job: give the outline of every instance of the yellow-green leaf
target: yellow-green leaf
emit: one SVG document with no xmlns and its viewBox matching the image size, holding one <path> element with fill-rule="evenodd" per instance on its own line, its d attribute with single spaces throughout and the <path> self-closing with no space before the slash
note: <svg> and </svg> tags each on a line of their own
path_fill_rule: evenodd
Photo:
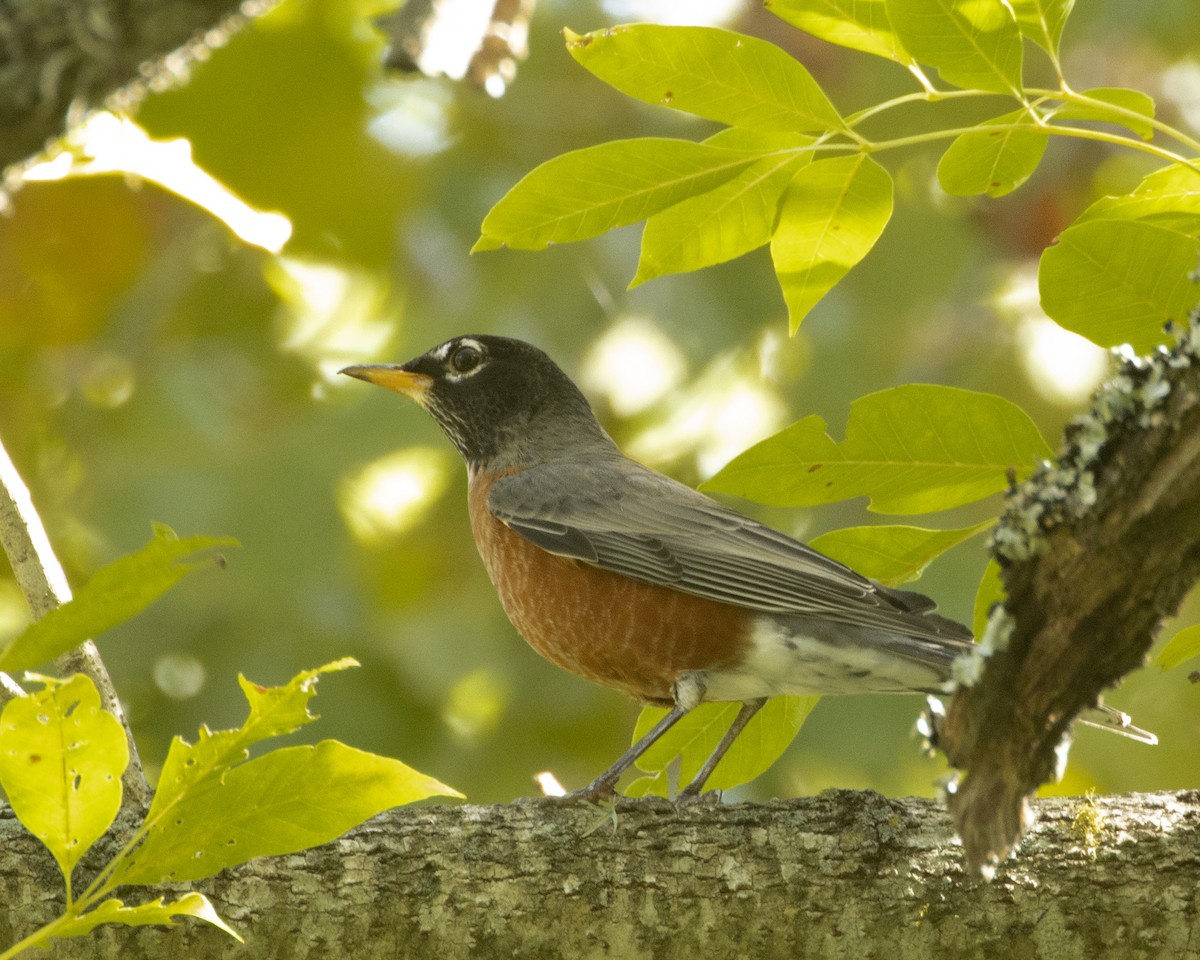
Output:
<svg viewBox="0 0 1200 960">
<path fill-rule="evenodd" d="M 1143 221 L 1190 236 L 1200 235 L 1200 170 L 1178 164 L 1173 164 L 1147 175 L 1133 191 L 1125 195 L 1104 197 L 1091 204 L 1077 220 L 1076 224 L 1088 221 L 1118 219 Z"/>
<path fill-rule="evenodd" d="M 568 51 L 586 69 L 623 93 L 652 104 L 659 104 L 734 126 L 760 131 L 819 132 L 842 129 L 845 123 L 808 71 L 788 53 L 763 40 L 712 27 L 637 24 L 618 26 L 582 35 L 565 30 Z"/>
<path fill-rule="evenodd" d="M 994 521 L 988 520 L 966 528 L 939 530 L 900 525 L 857 526 L 828 532 L 808 542 L 811 547 L 869 577 L 889 586 L 896 586 L 917 579 L 932 561 L 950 549 L 993 525 Z"/>
<path fill-rule="evenodd" d="M 148 818 L 148 836 L 112 877 L 115 884 L 154 884 L 195 880 L 258 857 L 294 852 L 333 840 L 350 828 L 384 810 L 433 795 L 462 796 L 455 791 L 397 761 L 328 740 L 315 745 L 278 749 L 193 784 L 170 808 L 169 816 Z"/>
<path fill-rule="evenodd" d="M 1142 353 L 1166 341 L 1165 322 L 1180 321 L 1196 302 L 1200 292 L 1189 278 L 1200 254 L 1200 240 L 1144 221 L 1105 219 L 1080 222 L 1063 232 L 1057 243 L 1042 254 L 1038 275 L 1042 306 L 1048 315 L 1062 326 L 1106 347 L 1127 343 Z"/>
<path fill-rule="evenodd" d="M 901 44 L 888 18 L 885 0 L 765 0 L 765 8 L 790 24 L 828 42 L 886 58 L 909 67 L 914 61 Z"/>
<path fill-rule="evenodd" d="M 1003 196 L 1020 186 L 1036 169 L 1048 145 L 1049 135 L 1034 123 L 1026 111 L 1021 110 L 988 120 L 975 129 L 957 137 L 943 155 L 937 167 L 937 175 L 942 188 L 951 195 L 968 196 L 983 194 L 994 197 Z"/>
<path fill-rule="evenodd" d="M 1056 57 L 1064 26 L 1074 4 L 1074 0 L 1008 0 L 1021 33 L 1042 48 L 1052 57 Z"/>
<path fill-rule="evenodd" d="M 863 396 L 852 404 L 844 442 L 832 440 L 821 417 L 809 416 L 745 451 L 703 485 L 705 489 L 738 495 L 758 502 L 788 506 L 816 505 L 865 495 L 871 497 L 871 511 L 904 514 L 938 511 L 978 500 L 1006 488 L 1009 469 L 1023 477 L 1052 452 L 1028 415 L 1012 402 L 995 395 L 936 385 L 910 384 Z"/>
<path fill-rule="evenodd" d="M 222 930 L 239 942 L 243 942 L 242 938 L 222 920 L 206 897 L 199 893 L 191 892 L 170 903 L 164 903 L 162 898 L 136 906 L 126 906 L 120 899 L 110 899 L 102 902 L 94 909 L 55 925 L 55 937 L 68 938 L 87 935 L 100 925 L 107 923 L 118 923 L 130 926 L 144 926 L 151 925 L 174 926 L 174 917 L 189 916 L 203 920 Z"/>
<path fill-rule="evenodd" d="M 173 740 L 159 777 L 158 785 L 148 816 L 149 821 L 162 816 L 195 785 L 207 778 L 216 777 L 247 758 L 249 747 L 264 740 L 290 733 L 316 719 L 308 710 L 308 703 L 316 693 L 316 683 L 321 675 L 358 666 L 354 659 L 344 658 L 317 668 L 301 672 L 284 685 L 266 688 L 239 675 L 239 684 L 248 702 L 249 713 L 241 728 L 215 731 L 201 726 L 197 743 L 191 744 L 177 736 Z"/>
<path fill-rule="evenodd" d="M 886 8 L 891 23 L 904 46 L 918 61 L 935 67 L 946 82 L 965 89 L 977 89 L 1020 96 L 1022 84 L 1022 37 L 1011 8 L 1004 0 L 886 0 Z"/>
<path fill-rule="evenodd" d="M 973 607 L 972 628 L 974 634 L 977 638 L 983 636 L 993 606 L 1005 599 L 1005 591 L 999 565 L 994 559 L 990 559 L 985 569 L 977 589 Z"/>
<path fill-rule="evenodd" d="M 213 550 L 239 546 L 234 539 L 196 536 L 180 539 L 166 525 L 156 525 L 153 539 L 138 551 L 120 558 L 97 571 L 73 599 L 52 610 L 29 626 L 0 652 L 0 670 L 11 673 L 35 667 L 129 619 L 161 596 L 188 573 L 210 564 Z"/>
<path fill-rule="evenodd" d="M 1061 120 L 1084 120 L 1110 123 L 1124 126 L 1146 139 L 1151 139 L 1155 133 L 1151 122 L 1155 115 L 1155 104 L 1153 98 L 1138 90 L 1123 88 L 1095 88 L 1073 95 L 1053 112 L 1053 118 Z"/>
<path fill-rule="evenodd" d="M 890 218 L 893 205 L 892 181 L 887 171 L 863 153 L 850 156 L 818 160 L 797 171 L 786 192 L 771 243 L 772 260 L 788 307 L 790 328 L 794 332 L 814 305 L 871 250 Z"/>
<path fill-rule="evenodd" d="M 1193 625 L 1182 630 L 1175 634 L 1169 642 L 1164 646 L 1155 659 L 1155 663 L 1164 671 L 1172 669 L 1200 655 L 1200 625 Z"/>
<path fill-rule="evenodd" d="M 774 697 L 753 717 L 722 759 L 705 785 L 709 790 L 725 790 L 749 782 L 767 770 L 789 746 L 820 697 Z M 677 723 L 637 761 L 638 768 L 651 775 L 634 782 L 627 793 L 633 797 L 650 793 L 667 796 L 666 767 L 679 757 L 679 783 L 681 787 L 690 783 L 718 744 L 740 709 L 740 703 L 703 703 Z M 640 715 L 633 736 L 634 743 L 666 714 L 661 707 L 645 707 Z"/>
<path fill-rule="evenodd" d="M 669 138 L 644 138 L 611 142 L 557 156 L 536 168 L 515 185 L 485 216 L 475 251 L 505 247 L 538 251 L 553 243 L 576 242 L 646 218 L 688 198 L 712 190 L 763 157 L 761 153 L 736 150 Z"/>
<path fill-rule="evenodd" d="M 102 708 L 98 692 L 90 679 L 80 674 L 65 680 L 38 677 L 45 689 L 9 701 L 0 717 L 0 782 L 17 817 L 52 853 L 68 883 L 75 864 L 110 825 L 118 812 L 122 794 L 121 778 L 129 759 L 126 735 L 119 721 Z"/>
<path fill-rule="evenodd" d="M 665 274 L 695 270 L 732 259 L 769 242 L 779 202 L 797 167 L 810 162 L 812 153 L 802 149 L 812 141 L 800 134 L 764 134 L 727 127 L 705 143 L 744 150 L 756 144 L 767 155 L 711 191 L 693 197 L 647 219 L 637 273 L 630 287 Z"/>
<path fill-rule="evenodd" d="M 345 659 L 300 674 L 281 687 L 268 688 L 240 679 L 251 710 L 242 728 L 212 732 L 202 727 L 196 745 L 176 737 L 170 748 L 145 825 L 147 837 L 131 856 L 123 857 L 112 882 L 146 884 L 203 877 L 257 856 L 291 852 L 333 839 L 352 826 L 385 809 L 432 795 L 462 796 L 455 791 L 399 762 L 327 740 L 318 745 L 277 750 L 247 761 L 249 745 L 288 732 L 315 719 L 306 708 L 321 674 L 355 665 L 353 660 Z"/>
</svg>

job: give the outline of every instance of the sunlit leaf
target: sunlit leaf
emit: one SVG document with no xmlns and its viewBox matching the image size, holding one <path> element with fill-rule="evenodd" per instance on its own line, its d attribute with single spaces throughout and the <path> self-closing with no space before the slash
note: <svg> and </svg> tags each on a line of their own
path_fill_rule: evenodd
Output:
<svg viewBox="0 0 1200 960">
<path fill-rule="evenodd" d="M 220 870 L 262 856 L 294 852 L 333 840 L 350 828 L 387 809 L 434 795 L 459 796 L 455 791 L 396 760 L 361 751 L 329 739 L 316 745 L 278 749 L 195 783 L 169 807 L 169 815 L 148 820 L 149 835 L 114 875 L 114 884 L 152 884 L 193 880 L 213 875 Z"/>
<path fill-rule="evenodd" d="M 659 104 L 731 125 L 761 131 L 819 132 L 844 128 L 844 122 L 814 79 L 797 60 L 770 42 L 717 28 L 639 24 L 618 26 L 582 35 L 565 30 L 568 51 L 585 68 L 623 93 L 652 104 Z"/>
<path fill-rule="evenodd" d="M 796 27 L 831 43 L 884 57 L 906 66 L 915 62 L 900 43 L 889 21 L 884 0 L 766 0 L 765 7 L 777 16 Z"/>
<path fill-rule="evenodd" d="M 1007 0 L 1013 11 L 1021 33 L 1042 48 L 1053 57 L 1057 57 L 1063 29 L 1074 4 L 1074 0 Z"/>
<path fill-rule="evenodd" d="M 1126 127 L 1146 139 L 1151 139 L 1155 132 L 1150 122 L 1155 116 L 1155 104 L 1153 98 L 1138 90 L 1123 88 L 1095 88 L 1080 93 L 1056 109 L 1053 115 L 1054 119 L 1098 121 L 1121 125 Z"/>
<path fill-rule="evenodd" d="M 973 607 L 972 630 L 976 637 L 982 637 L 992 609 L 995 604 L 1003 601 L 1006 596 L 999 565 L 994 559 L 990 559 L 985 569 L 977 589 Z"/>
<path fill-rule="evenodd" d="M 1181 321 L 1200 293 L 1189 277 L 1200 253 L 1200 240 L 1147 222 L 1104 219 L 1078 223 L 1062 233 L 1057 243 L 1043 253 L 1039 269 L 1039 286 L 1043 310 L 1060 325 L 1105 347 L 1128 343 L 1137 351 L 1147 351 L 1168 338 L 1163 326 L 1168 320 Z"/>
<path fill-rule="evenodd" d="M 162 925 L 173 926 L 175 917 L 188 916 L 203 920 L 217 927 L 238 941 L 243 942 L 242 938 L 222 920 L 206 897 L 199 893 L 191 892 L 170 903 L 164 903 L 162 898 L 136 906 L 126 906 L 121 900 L 111 899 L 101 902 L 96 908 L 56 925 L 55 936 L 62 938 L 85 936 L 101 925 L 107 923 L 118 923 L 130 926 Z"/>
<path fill-rule="evenodd" d="M 736 150 L 664 137 L 615 141 L 563 154 L 537 167 L 516 184 L 486 215 L 474 251 L 509 247 L 538 251 L 553 243 L 565 243 L 586 239 L 646 218 L 688 198 L 712 190 L 763 157 L 761 152 Z"/>
<path fill-rule="evenodd" d="M 156 525 L 153 538 L 146 546 L 101 568 L 72 599 L 31 624 L 0 652 L 0 670 L 11 673 L 37 666 L 126 621 L 156 600 L 188 573 L 212 563 L 211 551 L 238 546 L 236 539 L 199 536 L 179 538 L 166 526 Z M 204 559 L 186 559 L 205 553 Z"/>
<path fill-rule="evenodd" d="M 820 697 L 773 697 L 750 721 L 718 765 L 704 787 L 710 790 L 726 790 L 753 780 L 767 770 L 789 745 Z M 666 767 L 679 756 L 679 786 L 690 783 L 718 744 L 740 709 L 740 703 L 707 703 L 699 706 L 676 724 L 637 761 L 638 768 L 652 775 L 631 785 L 630 795 L 657 794 L 667 796 Z M 639 717 L 633 737 L 635 743 L 666 713 L 662 708 L 645 707 Z"/>
<path fill-rule="evenodd" d="M 11 700 L 0 715 L 0 782 L 17 817 L 50 850 L 68 882 L 75 864 L 111 824 L 119 809 L 122 793 L 121 777 L 129 760 L 126 736 L 120 721 L 101 707 L 99 695 L 91 679 L 77 674 L 65 681 L 39 677 L 45 689 Z"/>
<path fill-rule="evenodd" d="M 306 709 L 320 674 L 354 665 L 353 660 L 342 660 L 299 674 L 282 687 L 268 688 L 240 680 L 251 710 L 242 728 L 212 732 L 203 727 L 196 745 L 174 738 L 146 821 L 147 839 L 117 866 L 113 883 L 152 883 L 200 878 L 257 856 L 297 851 L 332 839 L 378 812 L 431 795 L 460 796 L 457 792 L 395 760 L 366 753 L 330 740 L 317 745 L 276 750 L 247 761 L 249 745 L 291 731 L 315 718 Z"/>
<path fill-rule="evenodd" d="M 838 443 L 828 436 L 823 419 L 811 415 L 749 449 L 704 484 L 705 489 L 738 495 L 758 502 L 790 506 L 820 505 L 863 495 L 871 497 L 871 511 L 908 514 L 936 511 L 975 501 L 1006 488 L 1009 469 L 1024 477 L 1051 451 L 1028 415 L 1012 402 L 995 395 L 936 385 L 910 384 L 863 396 L 852 403 L 845 441 Z"/>
<path fill-rule="evenodd" d="M 886 0 L 886 8 L 891 24 L 906 49 L 920 62 L 936 67 L 944 81 L 966 89 L 979 89 L 1020 96 L 1022 81 L 1022 38 L 1011 9 L 1003 0 Z"/>
<path fill-rule="evenodd" d="M 1076 222 L 1117 219 L 1140 220 L 1191 236 L 1200 235 L 1200 171 L 1177 163 L 1151 173 L 1129 194 L 1101 198 L 1088 207 Z"/>
<path fill-rule="evenodd" d="M 755 162 L 715 189 L 686 200 L 650 217 L 646 223 L 637 273 L 630 287 L 664 274 L 695 270 L 732 259 L 769 242 L 775 221 L 778 204 L 796 169 L 811 160 L 811 152 L 796 152 L 811 141 L 799 134 L 765 134 L 728 128 L 705 142 L 736 149 L 752 147 L 755 141 L 764 152 L 774 147 L 779 151 Z"/>
<path fill-rule="evenodd" d="M 1172 669 L 1200 655 L 1200 625 L 1193 625 L 1182 630 L 1175 634 L 1169 642 L 1164 646 L 1155 659 L 1155 663 L 1164 671 Z"/>
<path fill-rule="evenodd" d="M 239 676 L 239 684 L 248 701 L 249 713 L 241 728 L 215 731 L 201 726 L 197 743 L 191 744 L 179 737 L 174 738 L 160 774 L 157 788 L 148 816 L 150 821 L 160 816 L 200 781 L 215 776 L 247 758 L 249 747 L 261 741 L 292 732 L 315 719 L 308 709 L 308 703 L 316 693 L 316 682 L 322 674 L 343 670 L 357 665 L 355 660 L 344 658 L 318 668 L 301 672 L 284 685 L 266 688 Z"/>
<path fill-rule="evenodd" d="M 989 520 L 966 528 L 938 530 L 901 525 L 885 525 L 852 527 L 828 532 L 810 540 L 809 545 L 828 556 L 885 585 L 895 586 L 917 579 L 930 563 L 948 550 L 992 526 L 994 521 Z"/>
<path fill-rule="evenodd" d="M 1021 110 L 991 119 L 955 139 L 943 155 L 937 167 L 937 175 L 942 188 L 951 195 L 966 196 L 985 194 L 994 197 L 1003 196 L 1020 186 L 1036 169 L 1048 145 L 1049 135 L 1034 123 L 1027 112 Z"/>
<path fill-rule="evenodd" d="M 892 181 L 887 171 L 863 153 L 850 156 L 817 160 L 797 172 L 785 195 L 771 244 L 772 259 L 788 307 L 790 327 L 794 332 L 814 305 L 871 250 L 889 220 L 893 205 Z"/>
</svg>

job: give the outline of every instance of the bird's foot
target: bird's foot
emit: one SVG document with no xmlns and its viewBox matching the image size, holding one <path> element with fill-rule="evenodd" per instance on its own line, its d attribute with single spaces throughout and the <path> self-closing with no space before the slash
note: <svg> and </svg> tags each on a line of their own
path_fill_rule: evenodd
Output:
<svg viewBox="0 0 1200 960">
<path fill-rule="evenodd" d="M 717 790 L 703 791 L 699 789 L 694 791 L 686 787 L 676 795 L 675 802 L 680 807 L 699 805 L 719 804 L 722 800 L 723 791 Z"/>
</svg>

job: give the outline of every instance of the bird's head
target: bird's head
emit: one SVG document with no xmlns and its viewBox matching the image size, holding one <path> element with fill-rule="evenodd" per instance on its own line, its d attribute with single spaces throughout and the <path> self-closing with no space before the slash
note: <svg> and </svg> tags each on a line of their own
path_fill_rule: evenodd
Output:
<svg viewBox="0 0 1200 960">
<path fill-rule="evenodd" d="M 471 468 L 528 465 L 566 455 L 581 445 L 600 443 L 607 448 L 612 444 L 596 420 L 585 398 L 568 376 L 542 351 L 517 339 L 483 335 L 454 337 L 402 365 L 357 365 L 339 372 L 393 390 L 414 400 L 431 414 Z"/>
</svg>

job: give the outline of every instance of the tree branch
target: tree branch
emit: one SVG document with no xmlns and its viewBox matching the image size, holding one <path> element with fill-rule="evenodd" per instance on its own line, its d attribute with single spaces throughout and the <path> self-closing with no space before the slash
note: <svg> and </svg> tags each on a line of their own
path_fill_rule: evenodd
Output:
<svg viewBox="0 0 1200 960">
<path fill-rule="evenodd" d="M 1094 395 L 1089 411 L 1069 424 L 1059 456 L 1010 493 L 1007 509 L 993 538 L 993 551 L 1002 565 L 1008 600 L 993 614 L 983 648 L 995 647 L 978 684 L 959 690 L 938 733 L 951 764 L 967 771 L 949 800 L 971 870 L 984 872 L 1009 853 L 1028 823 L 1027 796 L 1055 775 L 1057 745 L 1079 711 L 1096 703 L 1100 692 L 1142 664 L 1163 621 L 1175 613 L 1185 595 L 1200 576 L 1200 347 L 1195 325 L 1174 349 L 1143 358 L 1125 355 L 1115 376 Z"/>
<path fill-rule="evenodd" d="M 328 845 L 294 856 L 255 861 L 198 886 L 247 941 L 248 955 L 260 958 L 352 956 L 359 960 L 377 958 L 620 957 L 624 960 L 747 956 L 764 958 L 889 956 L 890 960 L 935 956 L 1196 957 L 1200 901 L 1195 888 L 1195 836 L 1200 824 L 1200 793 L 1130 795 L 1091 800 L 1057 799 L 1036 802 L 1040 823 L 1023 844 L 1021 859 L 1001 865 L 993 884 L 964 883 L 961 854 L 941 804 L 922 799 L 889 800 L 870 792 L 835 791 L 811 798 L 757 805 L 698 804 L 680 809 L 660 800 L 623 801 L 615 821 L 605 811 L 579 803 L 524 801 L 512 805 L 408 808 L 387 813 Z M 56 869 L 44 848 L 0 814 L 0 885 L 8 892 L 0 909 L 0 941 L 11 942 L 62 907 L 48 896 Z M 61 942 L 56 958 L 204 958 L 230 956 L 227 936 L 194 920 L 168 930 L 101 927 L 92 938 Z M 128 902 L 140 902 L 165 892 L 126 890 Z"/>
<path fill-rule="evenodd" d="M 0 0 L 0 171 L 41 151 L 49 139 L 63 134 L 71 124 L 71 118 L 115 98 L 116 104 L 126 108 L 141 99 L 149 88 L 177 79 L 196 58 L 196 49 L 224 41 L 251 16 L 257 16 L 275 4 L 271 0 Z"/>
<path fill-rule="evenodd" d="M 0 442 L 0 542 L 11 565 L 16 579 L 26 597 L 35 619 L 70 599 L 71 593 L 65 573 L 52 548 L 29 492 L 4 447 Z M 61 677 L 81 672 L 91 679 L 99 692 L 102 706 L 120 720 L 125 731 L 130 753 L 130 762 L 123 776 L 123 807 L 140 811 L 149 806 L 150 794 L 134 739 L 113 684 L 93 642 L 87 639 L 80 647 L 58 658 L 56 666 Z M 20 690 L 9 688 L 0 690 L 0 701 Z"/>
</svg>

